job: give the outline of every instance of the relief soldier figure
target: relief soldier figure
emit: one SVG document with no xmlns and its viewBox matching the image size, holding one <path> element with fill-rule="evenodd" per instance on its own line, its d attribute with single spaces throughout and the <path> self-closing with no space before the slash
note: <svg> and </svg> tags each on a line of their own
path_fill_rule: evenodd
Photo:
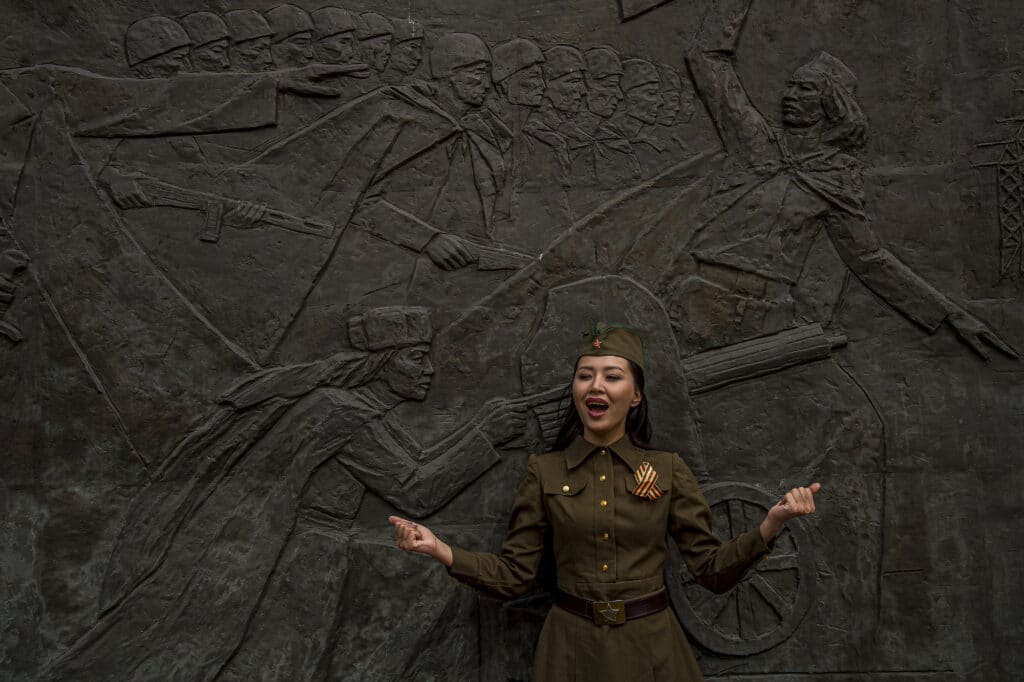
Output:
<svg viewBox="0 0 1024 682">
<path fill-rule="evenodd" d="M 555 137 L 539 132 L 538 119 L 530 124 L 530 118 L 544 102 L 546 87 L 544 72 L 545 57 L 538 44 L 523 38 L 516 38 L 494 47 L 492 75 L 496 91 L 486 104 L 512 132 L 511 145 L 508 154 L 508 179 L 496 207 L 494 235 L 497 240 L 532 254 L 540 253 L 570 222 L 566 184 L 568 180 L 563 163 L 551 153 L 552 145 L 565 145 Z"/>
<path fill-rule="evenodd" d="M 584 78 L 586 87 L 585 106 L 576 116 L 576 123 L 586 136 L 581 139 L 570 138 L 573 196 L 573 207 L 577 216 L 583 216 L 617 190 L 634 184 L 640 177 L 640 163 L 616 113 L 624 97 L 622 84 L 623 66 L 618 54 L 609 47 L 597 47 L 586 51 Z"/>
<path fill-rule="evenodd" d="M 550 238 L 572 224 L 575 218 L 570 200 L 572 177 L 571 146 L 583 145 L 589 138 L 578 126 L 574 120 L 583 105 L 586 91 L 584 80 L 585 63 L 582 55 L 576 48 L 566 45 L 557 45 L 544 51 L 542 64 L 545 89 L 542 102 L 528 118 L 525 125 L 526 153 L 523 165 L 537 181 L 545 184 L 552 195 L 545 198 L 552 221 L 539 241 L 539 246 L 546 245 Z"/>
<path fill-rule="evenodd" d="M 408 83 L 423 61 L 423 51 L 424 37 L 422 24 L 410 18 L 404 19 L 395 19 L 393 23 L 394 31 L 391 37 L 391 51 L 387 67 L 382 76 L 383 82 L 391 84 Z"/>
<path fill-rule="evenodd" d="M 624 94 L 623 104 L 616 113 L 613 120 L 623 137 L 628 140 L 637 160 L 637 174 L 633 179 L 639 178 L 641 165 L 645 174 L 649 175 L 650 157 L 658 152 L 657 148 L 647 139 L 646 131 L 657 124 L 663 101 L 661 93 L 663 88 L 661 78 L 655 65 L 645 60 L 632 58 L 625 61 L 623 65 L 622 87 Z"/>
<path fill-rule="evenodd" d="M 152 16 L 138 21 L 129 26 L 125 35 L 125 51 L 128 64 L 135 75 L 141 78 L 168 78 L 184 71 L 190 71 L 189 56 L 190 38 L 184 29 L 176 22 L 166 17 Z"/>
<path fill-rule="evenodd" d="M 366 88 L 371 89 L 382 84 L 382 76 L 386 69 L 391 56 L 392 36 L 394 29 L 391 22 L 387 17 L 375 12 L 364 12 L 358 16 L 356 31 L 356 37 L 359 42 L 360 61 L 369 65 L 376 75 L 367 80 Z"/>
<path fill-rule="evenodd" d="M 299 67 L 311 63 L 314 55 L 312 43 L 313 23 L 308 13 L 295 5 L 284 4 L 267 11 L 264 16 L 273 33 L 271 37 L 271 55 L 277 69 Z"/>
<path fill-rule="evenodd" d="M 782 99 L 782 129 L 771 127 L 748 99 L 734 67 L 736 45 L 751 2 L 743 1 L 722 34 L 704 33 L 703 42 L 688 58 L 697 90 L 718 130 L 728 156 L 715 193 L 701 212 L 704 228 L 689 239 L 672 273 L 660 286 L 679 330 L 684 347 L 693 351 L 787 328 L 797 316 L 797 304 L 792 294 L 815 236 L 823 229 L 843 262 L 866 286 L 929 333 L 946 323 L 973 349 L 984 357 L 987 344 L 1013 356 L 1013 352 L 976 318 L 938 292 L 880 244 L 872 232 L 864 201 L 861 163 L 851 155 L 865 140 L 868 122 L 856 99 L 856 77 L 842 61 L 824 51 L 793 73 Z"/>
<path fill-rule="evenodd" d="M 357 48 L 355 33 L 357 24 L 355 18 L 350 12 L 338 7 L 323 7 L 312 12 L 311 16 L 314 26 L 314 52 L 318 62 L 329 64 L 348 64 L 358 61 Z"/>
<path fill-rule="evenodd" d="M 255 72 L 273 70 L 274 62 L 270 49 L 274 32 L 262 15 L 251 9 L 228 11 L 224 16 L 231 38 L 229 53 L 230 62 L 233 70 L 244 72 Z"/>
<path fill-rule="evenodd" d="M 326 187 L 314 210 L 345 230 L 304 311 L 309 318 L 298 322 L 281 352 L 308 352 L 290 345 L 300 328 L 330 346 L 338 342 L 323 314 L 328 308 L 340 311 L 398 301 L 436 306 L 444 314 L 456 314 L 450 304 L 463 305 L 480 291 L 489 289 L 530 258 L 495 241 L 492 235 L 496 203 L 507 177 L 506 157 L 512 132 L 484 105 L 491 92 L 491 55 L 485 43 L 473 34 L 455 33 L 440 37 L 431 52 L 432 96 L 416 85 L 381 88 L 376 95 L 335 112 L 258 163 L 273 164 L 309 153 L 333 157 L 306 169 L 311 187 Z M 334 146 L 326 151 L 318 140 L 330 140 Z M 363 265 L 368 262 L 379 263 L 369 274 Z M 343 166 L 352 158 L 355 165 Z"/>
<path fill-rule="evenodd" d="M 229 55 L 230 34 L 224 21 L 215 12 L 199 11 L 183 16 L 180 21 L 190 39 L 190 61 L 194 71 L 214 73 L 230 70 L 231 66 Z"/>
<path fill-rule="evenodd" d="M 633 145 L 641 163 L 643 175 L 648 178 L 683 160 L 693 152 L 676 126 L 681 122 L 688 122 L 695 112 L 691 88 L 684 89 L 683 82 L 678 72 L 670 66 L 662 64 L 657 66 L 661 84 L 661 104 L 657 111 L 656 123 L 644 125 L 637 133 L 633 140 Z"/>
<path fill-rule="evenodd" d="M 513 437 L 523 425 L 523 412 L 495 403 L 482 409 L 478 420 L 461 425 L 435 445 L 425 449 L 386 417 L 397 404 L 426 397 L 433 370 L 428 356 L 432 333 L 427 309 L 390 307 L 370 311 L 349 321 L 355 348 L 310 364 L 263 370 L 241 379 L 220 398 L 221 406 L 180 442 L 133 504 L 112 556 L 105 581 L 99 622 L 46 670 L 42 679 L 139 680 L 247 680 L 264 675 L 291 680 L 314 679 L 334 620 L 347 565 L 346 539 L 334 529 L 349 525 L 367 489 L 416 516 L 428 515 L 501 459 L 492 447 Z M 332 518 L 326 526 L 317 522 L 318 515 Z"/>
</svg>

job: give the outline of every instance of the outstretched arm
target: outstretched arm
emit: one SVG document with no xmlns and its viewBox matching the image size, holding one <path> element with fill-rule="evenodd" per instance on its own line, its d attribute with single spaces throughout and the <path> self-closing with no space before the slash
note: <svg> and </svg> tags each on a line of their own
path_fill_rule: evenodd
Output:
<svg viewBox="0 0 1024 682">
<path fill-rule="evenodd" d="M 510 516 L 508 529 L 500 554 L 473 552 L 451 547 L 439 539 L 426 527 L 392 515 L 389 520 L 395 527 L 396 545 L 403 550 L 426 554 L 449 568 L 452 577 L 491 596 L 506 598 L 520 596 L 528 590 L 535 580 L 543 551 L 547 520 L 543 504 L 543 494 L 534 456 L 531 456 L 517 492 Z"/>
<path fill-rule="evenodd" d="M 806 488 L 795 488 L 770 510 L 758 528 L 751 529 L 723 542 L 712 533 L 711 511 L 690 469 L 679 459 L 673 469 L 669 531 L 696 582 L 707 589 L 719 593 L 727 591 L 740 581 L 753 563 L 769 552 L 771 542 L 787 520 L 814 511 L 813 496 L 820 488 L 820 483 Z"/>
<path fill-rule="evenodd" d="M 347 443 L 337 457 L 351 474 L 368 488 L 407 514 L 418 517 L 427 516 L 446 504 L 482 474 L 502 459 L 494 448 L 522 433 L 526 422 L 526 410 L 506 403 L 491 402 L 486 405 L 480 416 L 452 432 L 449 436 L 433 446 L 424 449 L 401 427 L 379 420 L 365 427 Z"/>
<path fill-rule="evenodd" d="M 908 318 L 930 333 L 934 333 L 944 322 L 952 327 L 962 341 L 986 361 L 989 349 L 994 348 L 1012 358 L 1018 358 L 1017 353 L 994 334 L 985 324 L 950 300 L 898 259 L 889 251 L 881 246 L 873 232 L 867 219 L 835 211 L 826 220 L 827 231 L 837 252 L 853 273 L 870 289 Z"/>
</svg>

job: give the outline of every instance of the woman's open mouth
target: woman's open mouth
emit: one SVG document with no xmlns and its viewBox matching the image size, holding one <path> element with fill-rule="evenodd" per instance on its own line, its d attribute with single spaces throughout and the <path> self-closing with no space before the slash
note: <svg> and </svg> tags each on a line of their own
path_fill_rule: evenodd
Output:
<svg viewBox="0 0 1024 682">
<path fill-rule="evenodd" d="M 588 414 L 592 419 L 598 419 L 606 414 L 609 406 L 606 400 L 599 398 L 588 398 L 585 402 Z"/>
</svg>

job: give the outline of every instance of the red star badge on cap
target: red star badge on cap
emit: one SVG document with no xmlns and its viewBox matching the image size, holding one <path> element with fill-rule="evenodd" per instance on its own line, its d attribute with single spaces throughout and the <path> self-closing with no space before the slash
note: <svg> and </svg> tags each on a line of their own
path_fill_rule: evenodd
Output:
<svg viewBox="0 0 1024 682">
<path fill-rule="evenodd" d="M 595 339 L 592 344 L 594 348 L 600 349 L 599 348 L 601 347 L 601 343 L 602 343 L 600 339 Z"/>
</svg>

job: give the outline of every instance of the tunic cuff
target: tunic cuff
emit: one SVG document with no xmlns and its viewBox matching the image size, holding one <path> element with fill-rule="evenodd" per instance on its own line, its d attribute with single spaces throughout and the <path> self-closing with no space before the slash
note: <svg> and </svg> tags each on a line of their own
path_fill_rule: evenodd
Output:
<svg viewBox="0 0 1024 682">
<path fill-rule="evenodd" d="M 478 561 L 473 553 L 455 546 L 451 546 L 453 560 L 451 566 L 447 568 L 448 574 L 452 577 L 460 582 L 471 584 L 477 580 L 479 575 Z"/>
<path fill-rule="evenodd" d="M 752 561 L 762 558 L 771 552 L 774 548 L 777 536 L 767 543 L 764 540 L 759 528 L 755 528 L 745 532 L 741 535 L 739 544 L 742 549 L 742 554 L 747 557 Z"/>
</svg>

